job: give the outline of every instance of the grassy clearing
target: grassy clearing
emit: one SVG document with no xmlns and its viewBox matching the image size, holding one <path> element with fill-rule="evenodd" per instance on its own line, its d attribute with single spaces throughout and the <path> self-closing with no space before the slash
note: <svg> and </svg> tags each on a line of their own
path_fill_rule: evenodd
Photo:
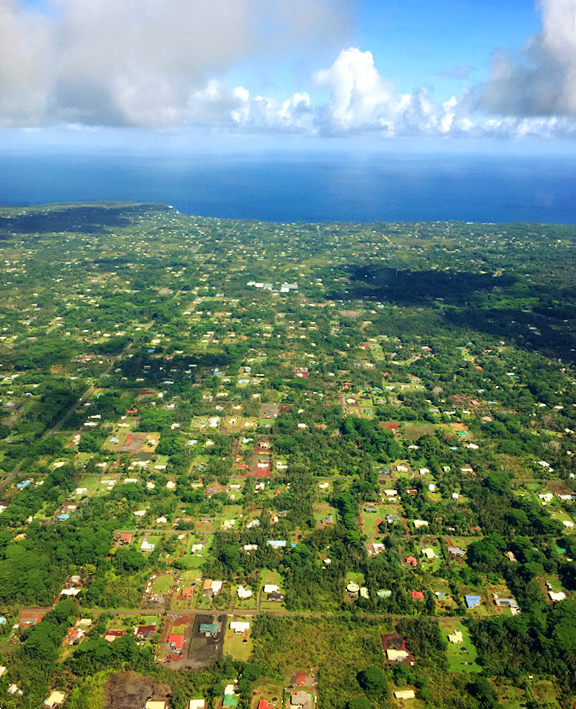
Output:
<svg viewBox="0 0 576 709">
<path fill-rule="evenodd" d="M 475 647 L 471 640 L 468 630 L 464 624 L 458 621 L 454 620 L 455 621 L 443 622 L 441 626 L 444 636 L 448 643 L 447 652 L 449 668 L 449 672 L 480 672 L 481 668 L 477 662 L 477 652 Z M 455 644 L 448 641 L 448 635 L 456 630 L 461 631 L 464 641 L 460 644 Z M 461 664 L 471 662 L 475 664 Z"/>
<path fill-rule="evenodd" d="M 236 660 L 249 661 L 253 651 L 253 643 L 250 636 L 250 629 L 246 634 L 237 633 L 229 628 L 230 620 L 227 625 L 224 642 L 223 655 L 230 654 Z M 234 620 L 239 621 L 244 621 L 245 619 L 237 616 Z"/>
<path fill-rule="evenodd" d="M 166 595 L 169 591 L 172 585 L 173 579 L 172 575 L 161 575 L 156 578 L 153 583 L 152 588 L 152 593 L 160 595 Z"/>
<path fill-rule="evenodd" d="M 261 700 L 265 700 L 266 701 L 277 709 L 282 708 L 283 692 L 283 685 L 271 684 L 266 683 L 266 680 L 263 680 L 263 684 L 255 688 L 252 700 L 251 709 L 257 709 Z"/>
</svg>

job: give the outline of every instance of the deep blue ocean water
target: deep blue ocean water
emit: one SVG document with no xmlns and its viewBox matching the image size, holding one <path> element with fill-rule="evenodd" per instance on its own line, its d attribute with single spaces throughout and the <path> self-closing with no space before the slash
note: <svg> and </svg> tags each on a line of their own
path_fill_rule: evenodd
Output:
<svg viewBox="0 0 576 709">
<path fill-rule="evenodd" d="M 576 223 L 576 157 L 560 155 L 547 156 L 440 154 L 269 152 L 260 154 L 138 156 L 102 154 L 0 154 L 0 205 L 17 205 L 72 201 L 125 200 L 161 202 L 172 205 L 182 213 L 225 218 L 242 218 L 284 222 L 307 221 L 391 221 L 456 220 L 482 222 L 526 221 Z"/>
</svg>

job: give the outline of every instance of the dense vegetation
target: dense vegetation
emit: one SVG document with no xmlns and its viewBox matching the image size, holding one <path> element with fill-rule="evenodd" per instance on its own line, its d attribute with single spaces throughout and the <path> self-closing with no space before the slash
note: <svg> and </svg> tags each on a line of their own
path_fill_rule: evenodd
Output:
<svg viewBox="0 0 576 709">
<path fill-rule="evenodd" d="M 539 224 L 268 224 L 187 217 L 159 205 L 103 204 L 0 210 L 0 488 L 0 703 L 4 709 L 38 707 L 53 690 L 62 691 L 68 708 L 114 707 L 109 682 L 133 671 L 170 690 L 170 706 L 181 709 L 200 696 L 216 708 L 232 682 L 239 707 L 256 707 L 262 698 L 278 709 L 303 685 L 323 709 L 364 709 L 401 706 L 469 709 L 571 707 L 576 698 L 576 382 L 576 227 Z M 410 658 L 393 663 L 385 651 L 390 638 L 406 647 Z M 221 624 L 212 646 L 198 628 L 205 622 Z M 229 627 L 232 614 L 251 626 L 241 638 Z M 182 627 L 184 651 L 170 649 Z M 400 691 L 414 691 L 414 699 L 397 699 Z"/>
</svg>

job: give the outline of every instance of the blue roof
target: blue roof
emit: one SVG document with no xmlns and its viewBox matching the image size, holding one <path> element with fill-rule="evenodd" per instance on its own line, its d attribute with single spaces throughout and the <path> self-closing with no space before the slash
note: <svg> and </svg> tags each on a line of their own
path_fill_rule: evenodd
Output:
<svg viewBox="0 0 576 709">
<path fill-rule="evenodd" d="M 20 488 L 24 488 L 28 486 L 31 482 L 31 480 L 26 480 L 19 483 L 17 483 L 16 487 Z"/>
<path fill-rule="evenodd" d="M 274 548 L 285 547 L 286 545 L 286 541 L 284 540 L 268 540 L 266 544 Z"/>
<path fill-rule="evenodd" d="M 468 608 L 474 608 L 475 606 L 479 606 L 481 602 L 481 599 L 479 595 L 465 595 L 465 601 L 467 605 Z"/>
<path fill-rule="evenodd" d="M 71 515 L 63 513 L 58 516 L 58 519 L 65 520 L 69 519 Z"/>
</svg>

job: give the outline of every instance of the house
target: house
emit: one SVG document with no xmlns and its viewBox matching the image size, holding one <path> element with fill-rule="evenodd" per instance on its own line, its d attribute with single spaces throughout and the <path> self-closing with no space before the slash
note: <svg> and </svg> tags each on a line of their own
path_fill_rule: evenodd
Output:
<svg viewBox="0 0 576 709">
<path fill-rule="evenodd" d="M 471 609 L 477 606 L 480 606 L 481 602 L 481 599 L 479 595 L 465 595 L 465 601 L 468 608 Z"/>
<path fill-rule="evenodd" d="M 466 553 L 466 551 L 458 547 L 449 546 L 448 549 L 449 554 L 453 556 L 460 557 L 464 557 Z"/>
<path fill-rule="evenodd" d="M 377 596 L 384 599 L 386 598 L 390 598 L 392 594 L 392 590 L 381 589 L 377 591 Z"/>
<path fill-rule="evenodd" d="M 398 690 L 394 692 L 394 695 L 396 699 L 401 699 L 405 700 L 409 699 L 413 699 L 415 698 L 415 694 L 414 690 Z"/>
<path fill-rule="evenodd" d="M 515 556 L 513 552 L 512 551 L 508 551 L 506 554 L 506 556 L 510 562 L 515 562 L 517 561 Z"/>
<path fill-rule="evenodd" d="M 260 700 L 258 707 L 258 709 L 274 709 L 273 705 L 269 704 L 267 700 Z"/>
<path fill-rule="evenodd" d="M 367 587 L 361 587 L 360 590 L 360 595 L 362 598 L 369 599 L 369 595 Z"/>
<path fill-rule="evenodd" d="M 386 515 L 386 522 L 389 524 L 399 521 L 400 517 L 396 515 L 392 515 L 388 514 L 390 515 Z"/>
<path fill-rule="evenodd" d="M 310 694 L 302 690 L 298 690 L 292 694 L 290 699 L 290 703 L 292 707 L 302 707 L 302 709 L 312 709 L 312 698 Z"/>
<path fill-rule="evenodd" d="M 135 630 L 135 635 L 139 638 L 146 640 L 152 633 L 156 631 L 156 622 L 148 625 L 138 626 Z"/>
<path fill-rule="evenodd" d="M 205 709 L 205 700 L 203 699 L 197 699 L 195 700 L 190 700 L 189 702 L 188 709 Z"/>
<path fill-rule="evenodd" d="M 108 630 L 105 636 L 105 640 L 109 642 L 113 642 L 116 638 L 124 636 L 126 632 L 125 630 Z"/>
<path fill-rule="evenodd" d="M 237 590 L 237 594 L 240 600 L 251 598 L 252 596 L 252 590 L 247 588 L 245 588 L 241 585 L 240 585 Z"/>
<path fill-rule="evenodd" d="M 453 633 L 448 635 L 448 638 L 450 642 L 455 644 L 459 644 L 463 642 L 463 637 L 462 632 L 458 630 L 454 630 L 454 632 Z"/>
<path fill-rule="evenodd" d="M 48 707 L 56 707 L 64 703 L 66 696 L 63 692 L 58 691 L 54 690 L 47 699 L 44 700 L 44 704 Z"/>
<path fill-rule="evenodd" d="M 225 689 L 224 696 L 222 704 L 223 707 L 232 707 L 237 705 L 239 701 L 239 696 L 235 695 L 236 686 L 233 684 L 228 684 Z"/>
<path fill-rule="evenodd" d="M 410 591 L 413 600 L 425 600 L 425 598 L 423 592 L 419 591 Z"/>
<path fill-rule="evenodd" d="M 272 593 L 280 591 L 278 585 L 274 584 L 266 584 L 264 587 L 264 593 Z"/>
<path fill-rule="evenodd" d="M 402 662 L 409 657 L 408 651 L 402 649 L 398 650 L 393 648 L 386 649 L 387 658 L 389 662 Z"/>
<path fill-rule="evenodd" d="M 409 564 L 414 567 L 418 567 L 417 566 L 418 563 L 416 558 L 412 556 L 409 556 L 405 558 L 405 562 Z"/>
<path fill-rule="evenodd" d="M 155 547 L 155 544 L 150 543 L 146 540 L 145 540 L 141 542 L 140 548 L 141 552 L 150 552 L 154 551 Z"/>
<path fill-rule="evenodd" d="M 248 631 L 250 626 L 250 622 L 236 621 L 232 621 L 230 624 L 230 629 L 237 633 L 242 634 Z"/>
<path fill-rule="evenodd" d="M 120 534 L 119 537 L 119 543 L 122 544 L 129 544 L 132 540 L 132 534 L 126 533 L 128 534 Z"/>
<path fill-rule="evenodd" d="M 63 589 L 60 594 L 61 595 L 70 596 L 74 596 L 78 595 L 81 591 L 83 589 L 72 586 L 71 588 L 67 589 Z"/>
<path fill-rule="evenodd" d="M 276 592 L 272 592 L 267 595 L 267 601 L 277 602 L 281 602 L 284 600 L 284 596 L 282 593 Z"/>
<path fill-rule="evenodd" d="M 169 635 L 168 639 L 168 643 L 171 649 L 177 654 L 181 653 L 184 642 L 184 634 L 176 634 L 174 633 Z"/>
<path fill-rule="evenodd" d="M 372 506 L 368 506 L 363 510 L 367 513 L 377 513 L 378 511 L 377 507 Z"/>
<path fill-rule="evenodd" d="M 426 558 L 430 560 L 436 557 L 432 548 L 423 548 L 422 551 L 423 555 L 427 557 Z"/>
<path fill-rule="evenodd" d="M 148 700 L 145 705 L 145 709 L 169 709 L 169 705 L 168 700 Z"/>
<path fill-rule="evenodd" d="M 420 527 L 425 527 L 429 526 L 429 522 L 424 520 L 414 520 L 414 527 L 417 529 L 422 528 Z"/>
<path fill-rule="evenodd" d="M 553 601 L 560 601 L 566 599 L 566 595 L 563 591 L 559 592 L 554 592 L 552 590 L 548 591 L 550 599 Z"/>
<path fill-rule="evenodd" d="M 85 634 L 83 630 L 78 628 L 73 628 L 69 635 L 69 645 L 73 645 L 75 641 L 79 641 Z"/>
<path fill-rule="evenodd" d="M 208 637 L 214 636 L 218 634 L 219 628 L 218 624 L 200 624 L 199 631 L 201 633 L 203 633 Z"/>
<path fill-rule="evenodd" d="M 267 540 L 267 545 L 272 547 L 273 548 L 281 548 L 286 547 L 286 541 L 284 540 Z"/>
<path fill-rule="evenodd" d="M 512 609 L 518 608 L 518 603 L 514 598 L 510 597 L 505 597 L 501 598 L 494 598 L 494 602 L 497 607 L 508 607 Z"/>
</svg>

